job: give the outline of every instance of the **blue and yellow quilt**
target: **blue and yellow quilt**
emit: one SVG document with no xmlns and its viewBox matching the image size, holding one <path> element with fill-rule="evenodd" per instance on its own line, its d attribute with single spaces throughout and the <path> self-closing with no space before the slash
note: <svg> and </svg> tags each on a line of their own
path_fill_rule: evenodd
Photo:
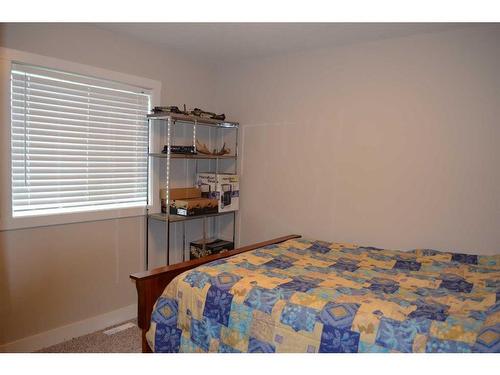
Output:
<svg viewBox="0 0 500 375">
<path fill-rule="evenodd" d="M 180 275 L 169 284 L 155 305 L 147 338 L 154 352 L 437 352 L 500 352 L 500 256 L 479 256 L 420 249 L 407 252 L 301 239 L 294 239 L 209 263 Z"/>
</svg>

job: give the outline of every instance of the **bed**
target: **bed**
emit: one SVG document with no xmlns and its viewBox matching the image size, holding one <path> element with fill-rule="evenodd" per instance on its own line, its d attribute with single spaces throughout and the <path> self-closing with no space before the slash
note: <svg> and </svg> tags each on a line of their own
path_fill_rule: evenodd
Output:
<svg viewBox="0 0 500 375">
<path fill-rule="evenodd" d="M 297 235 L 290 235 L 204 258 L 133 275 L 138 292 L 138 324 L 142 330 L 143 352 L 299 352 L 312 353 L 335 352 L 347 353 L 376 352 L 500 352 L 500 256 L 481 256 L 420 249 L 407 252 L 341 243 L 332 243 L 301 238 Z"/>
</svg>

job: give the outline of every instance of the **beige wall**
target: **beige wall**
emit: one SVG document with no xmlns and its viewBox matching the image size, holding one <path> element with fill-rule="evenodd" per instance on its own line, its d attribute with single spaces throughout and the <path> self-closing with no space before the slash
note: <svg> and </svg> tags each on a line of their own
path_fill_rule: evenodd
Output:
<svg viewBox="0 0 500 375">
<path fill-rule="evenodd" d="M 135 289 L 129 279 L 128 275 L 139 270 L 144 262 L 142 249 L 144 245 L 143 228 L 143 217 L 110 220 L 8 231 L 0 233 L 1 254 L 0 259 L 0 294 L 1 344 L 115 310 L 133 304 L 136 300 Z"/>
<path fill-rule="evenodd" d="M 487 254 L 500 253 L 500 128 L 499 124 L 500 112 L 500 28 L 490 26 L 477 29 L 428 34 L 253 61 L 234 67 L 224 67 L 218 76 L 218 107 L 244 124 L 241 200 L 241 243 L 246 244 L 290 233 L 299 233 L 312 238 L 336 241 L 346 241 L 382 247 L 407 249 L 423 247 Z"/>
<path fill-rule="evenodd" d="M 143 217 L 129 218 L 0 232 L 0 345 L 22 338 L 118 309 L 136 303 L 135 287 L 128 277 L 129 274 L 143 269 L 144 252 Z M 162 81 L 162 102 L 193 105 L 210 108 L 213 76 L 204 66 L 186 59 L 175 53 L 160 52 L 152 47 L 88 25 L 42 24 L 0 24 L 0 46 L 21 50 L 157 80 Z"/>
<path fill-rule="evenodd" d="M 162 81 L 162 98 L 164 102 L 210 107 L 212 98 L 211 91 L 214 81 L 213 72 L 207 68 L 202 62 L 195 62 L 180 55 L 177 51 L 166 52 L 155 47 L 88 24 L 76 24 L 52 23 L 42 24 L 32 23 L 33 24 L 0 24 L 0 46 L 16 49 L 102 68 Z"/>
</svg>

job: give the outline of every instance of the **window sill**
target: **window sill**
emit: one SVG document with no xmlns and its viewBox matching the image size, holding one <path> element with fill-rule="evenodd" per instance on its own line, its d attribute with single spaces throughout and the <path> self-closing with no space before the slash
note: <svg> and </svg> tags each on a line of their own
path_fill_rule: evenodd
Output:
<svg viewBox="0 0 500 375">
<path fill-rule="evenodd" d="M 30 216 L 10 218 L 0 220 L 0 231 L 12 230 L 30 228 L 68 224 L 86 222 L 124 218 L 129 217 L 144 216 L 146 212 L 146 206 L 139 206 L 137 207 L 117 208 L 103 209 L 92 211 L 52 214 L 53 215 L 34 216 Z"/>
</svg>

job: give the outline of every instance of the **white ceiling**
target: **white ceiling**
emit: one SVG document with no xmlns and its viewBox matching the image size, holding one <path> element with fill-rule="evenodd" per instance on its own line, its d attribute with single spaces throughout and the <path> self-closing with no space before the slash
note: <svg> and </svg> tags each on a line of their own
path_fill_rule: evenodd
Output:
<svg viewBox="0 0 500 375">
<path fill-rule="evenodd" d="M 460 27 L 467 27 L 475 24 L 439 23 L 102 23 L 94 25 L 102 28 L 155 45 L 160 48 L 175 50 L 182 54 L 195 59 L 201 59 L 205 63 L 213 65 L 220 63 L 232 63 L 247 59 L 296 52 L 301 50 L 336 46 L 396 37 L 401 37 L 421 33 L 437 32 Z"/>
</svg>

